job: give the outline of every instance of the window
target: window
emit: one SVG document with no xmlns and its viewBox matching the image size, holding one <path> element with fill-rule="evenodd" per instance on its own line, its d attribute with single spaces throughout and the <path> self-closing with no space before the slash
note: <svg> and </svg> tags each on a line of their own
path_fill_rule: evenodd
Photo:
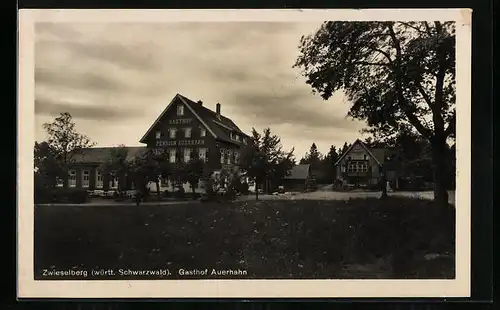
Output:
<svg viewBox="0 0 500 310">
<path fill-rule="evenodd" d="M 177 115 L 180 116 L 184 115 L 184 106 L 181 104 L 177 106 Z"/>
<path fill-rule="evenodd" d="M 170 128 L 169 131 L 169 138 L 174 139 L 176 137 L 176 133 L 177 129 L 175 128 Z"/>
<path fill-rule="evenodd" d="M 109 186 L 110 189 L 117 189 L 118 187 L 118 177 L 113 173 L 114 174 L 110 175 Z"/>
<path fill-rule="evenodd" d="M 185 138 L 191 138 L 191 128 L 185 128 L 184 132 L 185 134 Z"/>
<path fill-rule="evenodd" d="M 206 154 L 207 149 L 205 148 L 199 148 L 198 151 L 198 155 L 199 159 L 205 162 L 206 162 L 207 157 Z"/>
<path fill-rule="evenodd" d="M 201 137 L 205 137 L 206 135 L 206 129 L 204 128 L 200 128 L 200 135 Z"/>
<path fill-rule="evenodd" d="M 221 164 L 224 164 L 225 162 L 225 149 L 220 149 L 220 160 Z"/>
<path fill-rule="evenodd" d="M 159 131 L 156 131 L 155 135 L 157 140 L 161 138 L 161 131 L 157 130 Z"/>
<path fill-rule="evenodd" d="M 367 155 L 365 155 L 367 154 L 363 155 L 363 159 L 366 160 L 367 160 Z"/>
<path fill-rule="evenodd" d="M 350 172 L 368 172 L 368 164 L 365 162 L 354 161 L 347 164 L 347 171 Z"/>
<path fill-rule="evenodd" d="M 227 160 L 227 164 L 231 164 L 231 162 L 232 150 L 228 149 L 227 151 L 226 160 Z"/>
<path fill-rule="evenodd" d="M 58 177 L 56 179 L 56 186 L 59 187 L 63 187 L 64 185 L 64 180 Z"/>
<path fill-rule="evenodd" d="M 69 174 L 68 182 L 68 186 L 71 187 L 76 187 L 76 172 L 75 170 L 71 170 L 67 173 Z"/>
<path fill-rule="evenodd" d="M 96 188 L 103 188 L 103 177 L 102 173 L 97 170 L 96 171 Z"/>
<path fill-rule="evenodd" d="M 169 152 L 169 162 L 171 163 L 175 163 L 176 161 L 176 149 L 170 149 Z"/>
<path fill-rule="evenodd" d="M 89 182 L 90 172 L 88 170 L 84 170 L 83 172 L 82 170 L 82 187 L 88 188 L 89 186 Z"/>
<path fill-rule="evenodd" d="M 186 163 L 190 161 L 191 153 L 192 150 L 188 148 L 185 148 L 184 151 L 184 162 L 186 162 Z"/>
<path fill-rule="evenodd" d="M 234 159 L 235 163 L 239 163 L 240 157 L 239 151 L 235 151 L 234 154 Z"/>
<path fill-rule="evenodd" d="M 240 141 L 240 136 L 236 134 L 235 136 L 235 140 L 238 141 Z"/>
</svg>

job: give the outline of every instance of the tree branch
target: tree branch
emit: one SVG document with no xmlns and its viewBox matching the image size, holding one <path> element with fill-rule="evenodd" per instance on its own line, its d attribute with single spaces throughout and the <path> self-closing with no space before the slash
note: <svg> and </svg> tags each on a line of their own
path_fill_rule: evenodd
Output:
<svg viewBox="0 0 500 310">
<path fill-rule="evenodd" d="M 425 91 L 419 81 L 417 84 L 418 89 L 420 93 L 431 110 L 433 109 L 433 105 L 431 100 L 429 96 Z"/>
<path fill-rule="evenodd" d="M 407 22 L 398 22 L 401 24 L 411 28 L 421 33 L 427 34 L 427 32 L 419 28 L 414 26 Z"/>
<path fill-rule="evenodd" d="M 447 139 L 454 131 L 455 133 L 456 125 L 456 111 L 450 119 L 448 126 L 445 130 L 444 134 Z"/>
<path fill-rule="evenodd" d="M 351 62 L 351 64 L 356 65 L 365 65 L 382 66 L 390 66 L 390 64 L 388 63 L 377 63 L 361 61 L 356 61 L 358 62 Z"/>
<path fill-rule="evenodd" d="M 416 129 L 419 132 L 424 136 L 428 138 L 432 137 L 432 132 L 427 128 L 423 126 L 417 117 L 413 112 L 407 101 L 404 97 L 402 90 L 401 82 L 404 76 L 401 71 L 400 64 L 402 52 L 399 40 L 397 38 L 393 28 L 393 23 L 388 23 L 387 27 L 395 48 L 396 50 L 396 63 L 395 67 L 396 79 L 396 84 L 398 97 L 398 101 L 402 109 L 409 121 Z"/>
</svg>

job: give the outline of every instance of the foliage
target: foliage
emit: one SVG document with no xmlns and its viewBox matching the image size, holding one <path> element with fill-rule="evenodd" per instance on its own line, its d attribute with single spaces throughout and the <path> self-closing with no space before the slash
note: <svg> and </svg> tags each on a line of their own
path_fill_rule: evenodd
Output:
<svg viewBox="0 0 500 310">
<path fill-rule="evenodd" d="M 366 131 L 378 136 L 391 137 L 404 130 L 416 133 L 430 141 L 432 146 L 433 166 L 436 184 L 435 193 L 436 200 L 443 205 L 447 202 L 447 193 L 444 187 L 444 170 L 446 140 L 455 138 L 455 26 L 453 22 L 385 22 L 325 22 L 314 35 L 301 38 L 300 49 L 301 53 L 294 66 L 302 68 L 308 84 L 326 100 L 335 92 L 341 89 L 352 103 L 348 116 L 366 121 L 369 127 Z"/>
<path fill-rule="evenodd" d="M 160 167 L 155 154 L 149 149 L 143 153 L 133 158 L 130 162 L 126 162 L 124 166 L 127 167 L 126 175 L 133 181 L 136 188 L 142 193 L 146 193 L 147 186 L 149 182 L 153 182 L 158 185 L 159 179 L 159 175 L 161 174 Z M 159 186 L 157 188 L 157 192 L 160 196 Z"/>
<path fill-rule="evenodd" d="M 48 187 L 55 187 L 58 179 L 62 179 L 67 186 L 67 178 L 69 166 L 73 161 L 73 157 L 77 154 L 84 148 L 90 147 L 96 145 L 88 137 L 77 132 L 75 128 L 75 123 L 69 113 L 62 113 L 50 123 L 44 123 L 42 127 L 47 133 L 49 139 L 40 143 L 35 142 L 34 150 L 35 168 L 35 177 L 39 183 L 42 182 Z"/>
<path fill-rule="evenodd" d="M 242 169 L 247 175 L 255 180 L 256 186 L 256 199 L 258 199 L 258 186 L 264 183 L 268 184 L 268 181 L 276 183 L 280 183 L 289 173 L 291 169 L 295 164 L 294 153 L 294 149 L 286 152 L 282 149 L 280 137 L 272 134 L 270 128 L 265 128 L 262 135 L 252 128 L 252 138 L 248 147 L 242 157 Z"/>
<path fill-rule="evenodd" d="M 131 164 L 128 159 L 128 149 L 123 145 L 119 145 L 118 147 L 110 149 L 110 153 L 105 162 L 100 165 L 98 169 L 104 174 L 108 174 L 111 178 L 115 178 L 119 180 L 125 177 L 131 170 Z M 118 190 L 121 191 L 121 182 L 118 182 Z"/>
<path fill-rule="evenodd" d="M 76 132 L 75 123 L 70 113 L 65 112 L 56 117 L 52 123 L 44 123 L 43 127 L 46 131 L 48 135 L 48 143 L 55 154 L 59 162 L 67 169 L 67 165 L 71 163 L 74 155 L 79 153 L 81 149 L 91 147 L 95 145 L 87 136 Z"/>
<path fill-rule="evenodd" d="M 300 164 L 311 164 L 311 166 L 317 166 L 320 161 L 322 160 L 322 156 L 317 147 L 315 143 L 312 143 L 310 149 L 300 161 Z"/>
<path fill-rule="evenodd" d="M 192 189 L 193 197 L 195 196 L 195 189 L 202 178 L 203 178 L 204 174 L 204 170 L 205 162 L 202 160 L 197 158 L 193 158 L 186 164 L 184 168 L 186 169 L 185 177 L 185 181 L 190 184 L 190 185 Z"/>
<path fill-rule="evenodd" d="M 35 142 L 34 149 L 34 173 L 35 181 L 36 185 L 41 187 L 52 188 L 56 186 L 58 178 L 62 179 L 66 176 L 62 167 L 58 161 L 56 151 L 51 147 L 49 143 L 44 141 L 40 143 Z"/>
<path fill-rule="evenodd" d="M 35 200 L 35 204 L 52 203 L 61 203 L 59 204 L 68 203 L 83 203 L 87 202 L 88 198 L 88 194 L 86 189 L 78 188 L 55 188 L 39 187 L 35 186 L 35 190 L 34 194 Z"/>
</svg>

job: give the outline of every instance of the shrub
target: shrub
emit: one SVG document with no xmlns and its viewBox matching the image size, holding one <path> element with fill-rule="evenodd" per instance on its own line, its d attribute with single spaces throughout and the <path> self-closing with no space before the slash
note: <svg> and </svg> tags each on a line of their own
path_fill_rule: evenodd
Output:
<svg viewBox="0 0 500 310">
<path fill-rule="evenodd" d="M 250 194 L 249 193 L 249 184 L 246 182 L 242 182 L 240 186 L 240 193 L 244 195 Z"/>
<path fill-rule="evenodd" d="M 88 201 L 88 193 L 86 189 L 80 188 L 49 188 L 39 187 L 35 189 L 35 203 L 84 203 Z"/>
<path fill-rule="evenodd" d="M 185 191 L 183 187 L 180 187 L 178 190 L 173 192 L 173 197 L 178 198 L 185 198 Z"/>
</svg>

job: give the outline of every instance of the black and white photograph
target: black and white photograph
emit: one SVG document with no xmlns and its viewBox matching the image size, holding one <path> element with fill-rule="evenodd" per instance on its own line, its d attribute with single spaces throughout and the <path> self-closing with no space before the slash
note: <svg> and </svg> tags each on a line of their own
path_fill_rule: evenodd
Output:
<svg viewBox="0 0 500 310">
<path fill-rule="evenodd" d="M 275 10 L 228 10 L 168 11 L 32 10 L 20 11 L 19 53 L 19 125 L 20 147 L 18 207 L 19 295 L 26 297 L 425 297 L 463 296 L 469 295 L 470 227 L 470 11 L 444 8 L 439 10 Z"/>
</svg>

